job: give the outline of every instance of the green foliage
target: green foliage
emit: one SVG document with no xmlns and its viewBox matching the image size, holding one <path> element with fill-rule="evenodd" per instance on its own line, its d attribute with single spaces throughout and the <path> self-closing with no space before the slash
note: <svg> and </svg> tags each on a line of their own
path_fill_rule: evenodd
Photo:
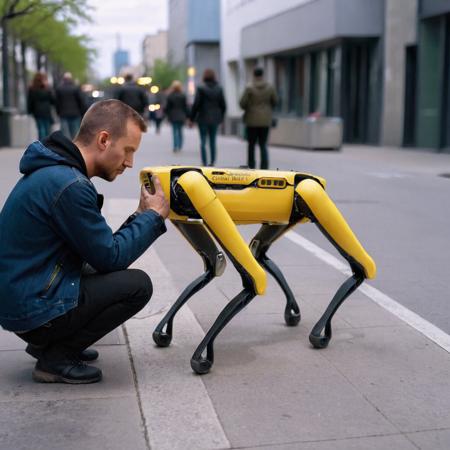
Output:
<svg viewBox="0 0 450 450">
<path fill-rule="evenodd" d="M 0 0 L 0 19 L 9 21 L 9 30 L 12 35 L 43 54 L 47 55 L 48 59 L 65 71 L 71 71 L 76 78 L 84 79 L 90 60 L 94 53 L 88 46 L 90 41 L 84 36 L 76 36 L 71 33 L 71 27 L 82 20 L 89 21 L 88 15 L 90 8 L 85 0 L 62 0 L 58 1 L 42 0 Z"/>
<path fill-rule="evenodd" d="M 163 90 L 167 89 L 171 84 L 175 80 L 184 81 L 186 72 L 184 67 L 180 65 L 177 66 L 173 65 L 167 61 L 159 59 L 158 58 L 155 62 L 151 76 L 153 80 L 152 84 L 159 86 Z"/>
</svg>

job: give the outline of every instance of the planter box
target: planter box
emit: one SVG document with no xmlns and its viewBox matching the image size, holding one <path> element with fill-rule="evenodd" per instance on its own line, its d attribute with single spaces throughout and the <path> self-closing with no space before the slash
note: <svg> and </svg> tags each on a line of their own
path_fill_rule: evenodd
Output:
<svg viewBox="0 0 450 450">
<path fill-rule="evenodd" d="M 332 149 L 339 150 L 342 144 L 343 128 L 342 120 L 337 117 L 325 117 L 323 118 L 279 118 L 277 126 L 271 130 L 270 139 L 270 144 L 274 145 L 289 146 L 310 149 Z"/>
</svg>

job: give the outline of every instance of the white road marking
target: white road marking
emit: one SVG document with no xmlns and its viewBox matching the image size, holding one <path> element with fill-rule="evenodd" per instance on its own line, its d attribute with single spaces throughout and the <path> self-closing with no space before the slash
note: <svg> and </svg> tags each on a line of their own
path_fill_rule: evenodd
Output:
<svg viewBox="0 0 450 450">
<path fill-rule="evenodd" d="M 415 329 L 441 347 L 445 350 L 450 353 L 450 336 L 440 329 L 417 314 L 413 312 L 382 292 L 366 283 L 357 288 L 370 299 Z M 288 239 L 298 245 L 337 270 L 347 275 L 351 275 L 351 271 L 348 266 L 338 259 L 312 242 L 292 231 L 283 235 Z"/>
</svg>

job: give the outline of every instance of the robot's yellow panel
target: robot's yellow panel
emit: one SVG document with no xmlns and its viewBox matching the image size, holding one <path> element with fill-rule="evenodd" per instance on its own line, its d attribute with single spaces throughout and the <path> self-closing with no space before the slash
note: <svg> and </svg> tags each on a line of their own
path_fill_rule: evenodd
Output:
<svg viewBox="0 0 450 450">
<path fill-rule="evenodd" d="M 292 212 L 295 184 L 298 177 L 312 177 L 312 175 L 290 171 L 230 169 L 224 169 L 200 167 L 147 167 L 141 170 L 141 182 L 146 184 L 149 174 L 155 174 L 160 178 L 166 197 L 172 201 L 171 192 L 175 181 L 185 170 L 192 170 L 200 172 L 206 178 L 232 219 L 237 224 L 266 223 L 274 223 L 284 224 L 288 223 Z M 182 214 L 173 210 L 171 204 L 171 211 L 169 216 L 170 220 L 188 220 L 189 215 L 187 210 Z M 321 185 L 325 188 L 325 179 L 313 176 Z"/>
</svg>

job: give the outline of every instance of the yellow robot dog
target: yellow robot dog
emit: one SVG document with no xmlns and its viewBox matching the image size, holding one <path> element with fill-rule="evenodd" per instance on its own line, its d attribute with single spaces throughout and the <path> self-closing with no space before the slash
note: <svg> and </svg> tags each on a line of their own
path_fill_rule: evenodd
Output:
<svg viewBox="0 0 450 450">
<path fill-rule="evenodd" d="M 286 296 L 285 321 L 288 326 L 296 326 L 300 320 L 300 311 L 293 294 L 279 268 L 266 254 L 273 242 L 298 223 L 314 222 L 350 265 L 353 274 L 337 291 L 326 310 L 311 331 L 309 339 L 314 348 L 326 348 L 332 336 L 331 319 L 344 300 L 367 278 L 375 278 L 377 266 L 359 242 L 338 209 L 325 192 L 325 179 L 313 175 L 291 171 L 252 170 L 246 169 L 222 169 L 211 167 L 169 166 L 164 167 L 148 167 L 141 170 L 140 177 L 142 183 L 150 190 L 154 189 L 151 179 L 153 174 L 158 176 L 166 196 L 170 202 L 170 220 L 203 259 L 205 272 L 187 286 L 154 331 L 153 338 L 158 347 L 166 347 L 171 343 L 174 316 L 185 302 L 214 278 L 221 275 L 225 268 L 225 256 L 217 247 L 213 238 L 218 242 L 241 276 L 243 288 L 224 308 L 195 351 L 191 359 L 191 367 L 198 374 L 208 373 L 214 362 L 213 342 L 216 337 L 229 321 L 257 295 L 264 294 L 266 287 L 266 269 L 276 280 Z M 236 224 L 263 224 L 248 246 L 237 228 Z"/>
</svg>

